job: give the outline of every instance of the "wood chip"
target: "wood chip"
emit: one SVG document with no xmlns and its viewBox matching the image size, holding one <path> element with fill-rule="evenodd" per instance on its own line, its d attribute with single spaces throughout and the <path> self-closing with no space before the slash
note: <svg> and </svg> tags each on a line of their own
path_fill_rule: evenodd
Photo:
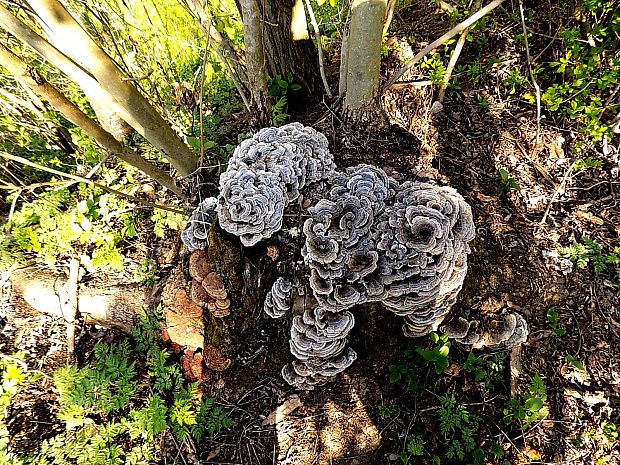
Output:
<svg viewBox="0 0 620 465">
<path fill-rule="evenodd" d="M 290 414 L 295 410 L 303 405 L 298 395 L 292 395 L 280 405 L 263 420 L 262 425 L 263 426 L 273 425 L 282 421 Z"/>
</svg>

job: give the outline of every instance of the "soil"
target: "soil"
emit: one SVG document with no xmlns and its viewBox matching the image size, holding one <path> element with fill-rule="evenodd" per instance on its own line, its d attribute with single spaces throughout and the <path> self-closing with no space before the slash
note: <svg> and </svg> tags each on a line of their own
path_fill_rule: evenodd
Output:
<svg viewBox="0 0 620 465">
<path fill-rule="evenodd" d="M 445 458 L 448 439 L 439 429 L 437 417 L 440 396 L 451 394 L 482 418 L 478 441 L 485 449 L 487 463 L 619 463 L 620 454 L 603 431 L 604 422 L 620 425 L 620 303 L 618 290 L 610 274 L 595 275 L 590 268 L 568 272 L 554 256 L 555 250 L 587 235 L 609 247 L 618 243 L 620 216 L 618 193 L 618 139 L 589 146 L 580 156 L 603 160 L 600 168 L 568 175 L 574 152 L 585 140 L 570 121 L 556 121 L 553 114 L 546 115 L 537 131 L 535 107 L 509 97 L 504 79 L 515 58 L 524 63 L 523 51 L 509 39 L 518 25 L 507 7 L 494 13 L 504 27 L 491 37 L 483 52 L 467 46 L 459 60 L 466 63 L 492 55 L 503 59 L 475 85 L 467 81 L 461 90 L 448 94 L 440 109 L 433 109 L 438 90 L 429 86 L 396 86 L 385 93 L 381 101 L 390 123 L 384 128 L 351 128 L 321 104 L 293 117 L 326 133 L 339 168 L 363 162 L 375 164 L 399 180 L 433 180 L 456 188 L 472 207 L 477 230 L 465 285 L 451 314 L 488 319 L 509 310 L 521 313 L 529 323 L 529 339 L 519 350 L 509 351 L 493 383 L 477 382 L 462 366 L 469 348 L 452 344 L 449 368 L 440 376 L 430 367 L 418 369 L 423 389 L 409 393 L 401 383 L 389 383 L 390 366 L 410 363 L 403 352 L 418 346 L 430 347 L 429 340 L 404 338 L 398 318 L 376 306 L 355 309 L 356 323 L 350 342 L 359 358 L 337 381 L 310 392 L 296 392 L 281 380 L 279 370 L 291 357 L 287 344 L 289 321 L 274 321 L 260 315 L 239 343 L 239 353 L 262 347 L 247 365 L 236 364 L 212 378 L 211 394 L 230 411 L 236 426 L 200 444 L 198 455 L 201 464 L 348 464 L 367 465 L 399 463 L 409 436 L 420 435 L 425 442 L 423 457 L 411 457 L 409 464 L 429 463 L 434 454 L 443 457 L 442 463 L 469 463 Z M 26 360 L 48 375 L 65 361 L 63 323 L 28 311 L 5 289 L 1 351 L 26 350 Z M 13 446 L 30 451 L 39 439 L 52 436 L 63 428 L 54 419 L 54 398 L 49 377 L 45 376 L 16 400 L 9 425 Z M 385 60 L 385 76 L 392 74 L 409 37 L 415 36 L 414 50 L 442 34 L 451 26 L 430 2 L 412 0 L 394 20 L 395 46 Z M 537 373 L 546 382 L 548 415 L 525 430 L 503 420 L 510 398 L 519 398 Z M 77 342 L 85 349 L 108 332 L 84 327 Z M 505 168 L 520 187 L 501 194 L 500 169 Z M 557 335 L 547 316 L 552 308 L 566 334 Z M 497 441 L 506 455 L 495 458 L 487 451 Z M 542 50 L 546 44 L 536 34 L 530 46 Z M 492 361 L 496 353 L 475 351 L 482 360 Z M 567 355 L 583 362 L 584 371 L 568 362 Z M 416 79 L 423 70 L 414 68 L 404 79 Z M 477 95 L 485 95 L 489 108 L 481 108 Z M 549 19 L 558 13 L 550 4 L 546 6 Z"/>
</svg>

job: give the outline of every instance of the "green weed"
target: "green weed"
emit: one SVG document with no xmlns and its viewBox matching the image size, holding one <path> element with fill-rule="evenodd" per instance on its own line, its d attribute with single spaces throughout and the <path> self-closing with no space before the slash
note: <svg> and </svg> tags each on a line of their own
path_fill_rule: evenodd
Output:
<svg viewBox="0 0 620 465">
<path fill-rule="evenodd" d="M 504 409 L 504 419 L 507 424 L 514 420 L 521 424 L 523 429 L 529 428 L 534 422 L 544 419 L 548 414 L 548 410 L 544 404 L 547 399 L 546 385 L 543 379 L 536 373 L 528 387 L 527 393 L 521 396 L 521 399 L 510 399 L 508 408 Z"/>
<path fill-rule="evenodd" d="M 522 190 L 516 179 L 510 176 L 509 172 L 505 169 L 501 167 L 498 172 L 500 176 L 500 187 L 498 195 L 500 197 L 505 197 L 510 190 L 514 190 L 518 191 Z"/>
<path fill-rule="evenodd" d="M 566 334 L 566 329 L 559 326 L 559 318 L 556 309 L 552 307 L 547 311 L 546 316 L 549 324 L 556 335 L 559 336 Z"/>
</svg>

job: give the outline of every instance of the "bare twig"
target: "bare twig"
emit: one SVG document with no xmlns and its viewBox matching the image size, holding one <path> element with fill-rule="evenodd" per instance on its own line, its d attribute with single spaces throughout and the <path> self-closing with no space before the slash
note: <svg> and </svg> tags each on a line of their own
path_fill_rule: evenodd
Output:
<svg viewBox="0 0 620 465">
<path fill-rule="evenodd" d="M 324 66 L 324 59 L 320 31 L 314 13 L 313 9 L 311 5 L 310 0 L 306 0 L 306 5 L 311 22 L 314 32 L 318 54 L 319 65 L 320 73 L 325 90 L 327 96 L 331 98 L 333 95 L 329 87 L 326 76 Z"/>
<path fill-rule="evenodd" d="M 532 70 L 532 59 L 530 55 L 528 38 L 527 35 L 527 29 L 525 23 L 524 11 L 523 4 L 522 0 L 519 0 L 519 5 L 521 22 L 523 30 L 527 59 L 529 75 L 536 92 L 537 117 L 536 124 L 536 136 L 535 140 L 537 145 L 540 141 L 540 130 L 541 108 L 541 98 L 540 87 L 537 82 L 535 78 L 534 74 Z"/>
<path fill-rule="evenodd" d="M 206 67 L 207 63 L 208 53 L 211 43 L 211 37 L 210 33 L 207 37 L 207 45 L 206 43 L 203 59 L 201 74 L 200 90 L 198 106 L 199 110 L 199 115 L 200 153 L 199 166 L 204 162 L 204 141 L 203 112 L 203 107 L 204 91 L 206 71 Z"/>
<path fill-rule="evenodd" d="M 61 172 L 32 162 L 24 158 L 12 155 L 2 151 L 0 151 L 0 157 L 2 157 L 38 169 L 79 182 L 83 182 L 95 186 L 115 195 L 121 196 L 150 207 L 164 210 L 185 215 L 185 211 L 177 208 L 152 203 L 126 193 L 114 189 L 81 176 Z"/>
<path fill-rule="evenodd" d="M 80 263 L 79 259 L 72 258 L 70 262 L 68 279 L 61 292 L 62 297 L 61 302 L 61 308 L 66 324 L 67 358 L 67 363 L 70 364 L 74 362 L 75 348 L 75 321 L 77 313 L 78 299 L 78 287 L 79 269 Z"/>
<path fill-rule="evenodd" d="M 542 218 L 539 223 L 540 227 L 544 225 L 548 216 L 553 203 L 559 194 L 559 193 L 565 186 L 567 181 L 575 167 L 575 163 L 574 161 L 566 172 L 561 182 L 557 188 L 554 192 L 551 198 L 544 214 Z"/>
<path fill-rule="evenodd" d="M 383 90 L 387 89 L 397 82 L 400 77 L 431 51 L 447 42 L 448 40 L 457 35 L 504 2 L 506 0 L 493 0 L 493 1 L 459 24 L 430 44 L 425 47 L 404 66 L 397 70 L 384 86 Z"/>
</svg>

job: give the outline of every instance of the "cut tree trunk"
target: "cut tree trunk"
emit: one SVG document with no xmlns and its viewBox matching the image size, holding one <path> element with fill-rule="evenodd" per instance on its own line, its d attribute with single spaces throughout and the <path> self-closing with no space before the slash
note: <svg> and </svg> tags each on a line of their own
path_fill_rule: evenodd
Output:
<svg viewBox="0 0 620 465">
<path fill-rule="evenodd" d="M 145 290 L 135 285 L 107 285 L 97 282 L 81 283 L 78 292 L 77 309 L 84 322 L 88 324 L 98 324 L 103 326 L 117 329 L 129 333 L 132 327 L 137 323 L 140 312 L 147 304 Z M 67 282 L 67 275 L 42 269 L 21 269 L 12 272 L 9 278 L 11 283 L 13 296 L 18 296 L 35 310 L 61 318 L 63 317 L 63 290 Z"/>
<path fill-rule="evenodd" d="M 271 121 L 271 116 L 269 96 L 267 85 L 267 71 L 265 65 L 266 60 L 265 53 L 261 8 L 259 4 L 256 0 L 240 0 L 241 12 L 243 19 L 244 40 L 246 49 L 247 74 L 251 100 L 250 105 L 252 111 L 257 118 L 258 122 L 261 126 L 269 126 Z"/>
</svg>

